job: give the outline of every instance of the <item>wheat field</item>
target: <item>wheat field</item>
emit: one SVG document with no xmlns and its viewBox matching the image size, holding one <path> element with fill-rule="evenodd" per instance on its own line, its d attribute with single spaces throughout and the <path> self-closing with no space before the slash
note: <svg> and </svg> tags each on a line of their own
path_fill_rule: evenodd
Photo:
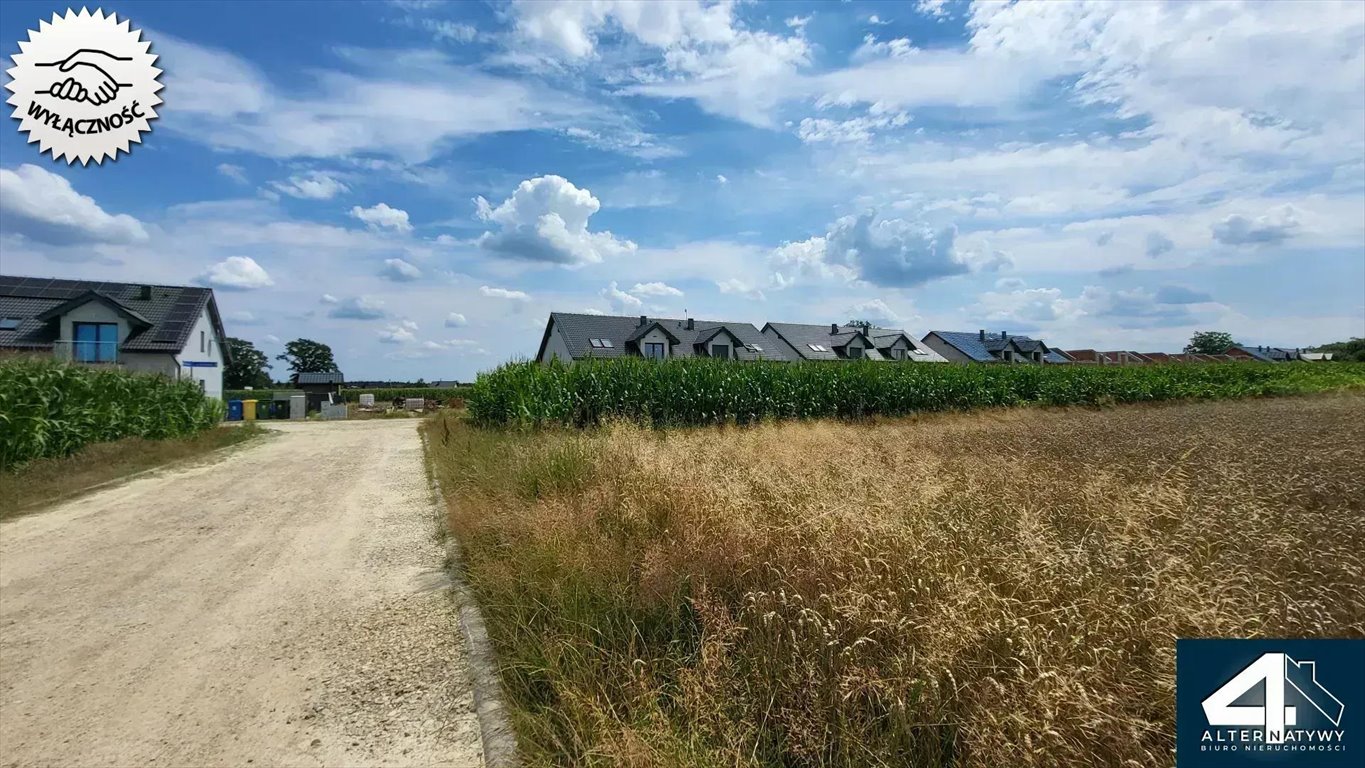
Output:
<svg viewBox="0 0 1365 768">
<path fill-rule="evenodd" d="M 1172 765 L 1176 637 L 1365 636 L 1365 396 L 1327 395 L 1314 397 L 1069 409 L 1010 409 L 861 423 L 809 422 L 654 431 L 625 424 L 592 430 L 524 432 L 481 430 L 447 414 L 426 426 L 465 571 L 490 625 L 521 746 L 532 764 L 657 766 Z"/>
</svg>

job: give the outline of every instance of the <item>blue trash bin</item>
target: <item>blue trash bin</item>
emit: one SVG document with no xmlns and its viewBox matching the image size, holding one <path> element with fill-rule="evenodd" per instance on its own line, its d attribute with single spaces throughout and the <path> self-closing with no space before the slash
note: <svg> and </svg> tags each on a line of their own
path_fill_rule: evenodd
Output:
<svg viewBox="0 0 1365 768">
<path fill-rule="evenodd" d="M 241 400 L 229 400 L 227 403 L 227 421 L 240 421 L 243 417 L 243 404 Z"/>
</svg>

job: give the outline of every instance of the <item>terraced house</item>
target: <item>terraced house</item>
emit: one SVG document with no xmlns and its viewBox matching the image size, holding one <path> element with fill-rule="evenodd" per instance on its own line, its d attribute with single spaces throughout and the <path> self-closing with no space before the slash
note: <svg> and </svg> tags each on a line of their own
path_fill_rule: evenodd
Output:
<svg viewBox="0 0 1365 768">
<path fill-rule="evenodd" d="M 0 350 L 53 354 L 58 359 L 91 365 L 105 365 L 196 381 L 210 397 L 222 397 L 223 366 L 228 359 L 226 336 L 212 289 L 202 287 L 0 276 Z"/>
<path fill-rule="evenodd" d="M 839 324 L 820 325 L 768 322 L 761 331 L 776 344 L 784 345 L 794 360 L 853 360 L 862 359 L 919 362 L 947 362 L 942 356 L 904 330 Z"/>
<path fill-rule="evenodd" d="M 931 331 L 921 341 L 951 362 L 1011 363 L 1022 364 L 1065 364 L 1073 362 L 1063 351 L 1049 347 L 1042 341 L 1026 336 L 1009 334 L 1005 332 L 989 333 L 983 329 L 975 332 Z"/>
<path fill-rule="evenodd" d="M 554 312 L 549 317 L 536 359 L 544 364 L 556 359 L 566 362 L 595 358 L 616 358 L 634 356 L 656 359 L 683 357 L 706 357 L 746 361 L 755 360 L 789 361 L 794 358 L 780 345 L 772 343 L 752 324 L 739 322 L 704 321 L 691 318 L 683 319 L 597 315 Z"/>
</svg>

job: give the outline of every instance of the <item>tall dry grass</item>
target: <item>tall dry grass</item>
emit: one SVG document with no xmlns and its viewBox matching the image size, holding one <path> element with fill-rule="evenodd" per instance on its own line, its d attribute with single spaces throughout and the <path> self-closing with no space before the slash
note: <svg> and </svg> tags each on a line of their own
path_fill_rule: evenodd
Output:
<svg viewBox="0 0 1365 768">
<path fill-rule="evenodd" d="M 503 433 L 474 429 L 456 420 L 429 424 L 438 472 L 450 498 L 451 522 L 497 647 L 522 744 L 535 764 L 866 766 L 1171 765 L 1175 638 L 1209 636 L 1365 636 L 1365 397 L 1333 397 L 1068 410 L 1011 410 L 866 424 L 791 423 L 744 428 L 650 431 L 625 425 L 590 432 Z"/>
</svg>

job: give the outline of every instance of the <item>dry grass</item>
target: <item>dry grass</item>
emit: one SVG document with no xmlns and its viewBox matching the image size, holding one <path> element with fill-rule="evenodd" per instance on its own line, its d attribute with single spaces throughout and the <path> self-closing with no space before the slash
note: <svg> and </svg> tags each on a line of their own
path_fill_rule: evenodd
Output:
<svg viewBox="0 0 1365 768">
<path fill-rule="evenodd" d="M 16 471 L 0 471 L 0 519 L 41 510 L 47 504 L 79 495 L 85 489 L 153 468 L 202 456 L 212 451 L 260 436 L 265 431 L 255 426 L 224 426 L 203 431 L 189 437 L 158 440 L 130 438 L 104 443 L 89 444 L 71 456 L 35 460 Z"/>
<path fill-rule="evenodd" d="M 1090 409 L 1008 410 L 859 424 L 817 422 L 656 432 L 625 426 L 586 432 L 498 433 L 436 419 L 427 424 L 470 580 L 487 615 L 523 746 L 534 764 L 866 766 L 1171 765 L 1175 638 L 1204 636 L 1362 636 L 1365 625 L 1365 397 L 1326 397 Z"/>
</svg>

